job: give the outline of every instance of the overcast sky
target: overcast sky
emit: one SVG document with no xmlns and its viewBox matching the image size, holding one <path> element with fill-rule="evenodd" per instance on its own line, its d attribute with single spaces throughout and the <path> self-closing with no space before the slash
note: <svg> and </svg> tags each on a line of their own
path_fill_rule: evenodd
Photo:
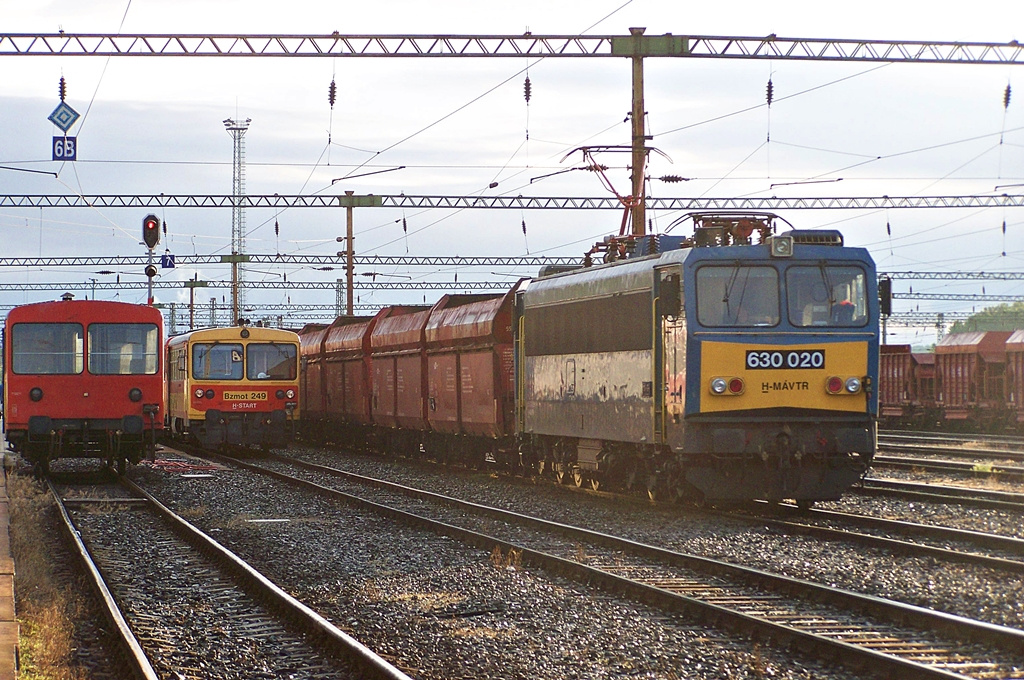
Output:
<svg viewBox="0 0 1024 680">
<path fill-rule="evenodd" d="M 578 145 L 629 145 L 630 63 L 622 58 L 562 59 L 117 58 L 71 57 L 0 57 L 0 165 L 49 172 L 57 176 L 0 169 L 2 194 L 230 194 L 232 143 L 222 120 L 252 118 L 246 141 L 246 189 L 250 194 L 343 193 L 452 195 L 607 196 L 609 192 L 592 173 L 571 172 L 535 179 L 583 163 L 578 154 L 562 159 Z M 649 176 L 681 175 L 687 183 L 649 185 L 655 197 L 990 195 L 999 186 L 1024 183 L 1024 66 L 824 63 L 710 59 L 646 59 L 645 75 L 648 133 L 654 136 Z M 684 2 L 680 0 L 517 1 L 240 2 L 199 0 L 0 0 L 0 24 L 5 32 L 391 34 L 627 34 L 630 26 L 644 26 L 647 33 L 1002 42 L 1023 38 L 1024 4 L 1019 1 L 955 3 L 870 1 L 841 5 L 817 2 Z M 780 213 L 797 228 L 840 228 L 849 244 L 869 247 L 881 270 L 1020 270 L 1024 261 L 1024 208 L 987 210 L 793 211 Z M 364 255 L 580 255 L 605 235 L 619 231 L 619 212 L 430 211 L 356 210 L 356 251 Z M 144 210 L 6 209 L 0 209 L 0 257 L 144 254 L 138 243 Z M 248 253 L 336 253 L 346 224 L 341 209 L 248 210 Z M 230 252 L 231 210 L 168 209 L 159 212 L 171 232 L 160 248 L 181 254 Z M 68 103 L 84 116 L 69 132 L 78 137 L 79 161 L 62 165 L 50 160 L 51 137 L 59 132 L 49 121 L 62 74 L 68 83 Z M 111 280 L 88 269 L 0 269 L 0 283 Z M 334 303 L 331 291 L 251 291 L 249 301 Z M 616 191 L 628 193 L 627 155 L 599 156 Z M 914 291 L 982 293 L 982 283 L 917 282 Z M 224 268 L 162 271 L 163 280 L 230 278 Z M 464 269 L 458 280 L 513 280 L 523 272 Z M 363 293 L 360 303 L 421 302 L 424 294 Z M 896 310 L 970 311 L 970 303 L 898 303 Z M 381 271 L 396 278 L 452 280 L 456 272 Z M 0 292 L 0 306 L 51 298 L 44 293 Z M 935 339 L 931 329 L 898 330 L 897 340 L 925 343 Z M 331 280 L 343 274 L 290 269 L 289 280 Z M 1024 285 L 988 283 L 985 293 L 1024 294 Z M 655 231 L 664 231 L 680 214 L 650 213 Z M 277 280 L 285 271 L 258 267 L 247 278 Z M 187 302 L 186 292 L 158 291 L 158 302 Z M 399 168 L 406 168 L 334 183 L 345 174 Z M 118 298 L 143 303 L 146 292 L 128 291 Z M 333 110 L 326 96 L 332 78 L 339 87 Z M 527 72 L 533 88 L 529 105 L 522 95 Z M 770 110 L 764 97 L 769 77 L 775 88 Z M 776 186 L 814 178 L 838 182 Z M 1014 89 L 1008 109 L 1002 105 L 1007 84 Z M 143 280 L 139 272 L 124 272 L 121 280 Z"/>
</svg>

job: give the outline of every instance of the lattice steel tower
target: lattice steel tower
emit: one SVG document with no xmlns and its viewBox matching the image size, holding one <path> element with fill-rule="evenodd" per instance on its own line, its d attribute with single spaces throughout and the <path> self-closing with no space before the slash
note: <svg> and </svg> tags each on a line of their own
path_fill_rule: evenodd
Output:
<svg viewBox="0 0 1024 680">
<path fill-rule="evenodd" d="M 245 152 L 244 137 L 252 118 L 242 121 L 228 118 L 222 122 L 233 139 L 233 177 L 232 200 L 232 240 L 231 244 L 232 254 L 232 313 L 231 324 L 237 323 L 244 305 L 244 270 L 240 263 L 244 261 L 245 245 L 245 212 L 242 202 L 245 191 Z"/>
</svg>

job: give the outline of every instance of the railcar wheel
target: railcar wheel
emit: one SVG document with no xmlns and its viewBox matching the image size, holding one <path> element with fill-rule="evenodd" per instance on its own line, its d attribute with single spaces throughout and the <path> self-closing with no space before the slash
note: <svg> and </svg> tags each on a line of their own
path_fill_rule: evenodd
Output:
<svg viewBox="0 0 1024 680">
<path fill-rule="evenodd" d="M 592 477 L 589 481 L 591 488 L 595 491 L 599 491 L 602 485 L 601 480 Z"/>
<path fill-rule="evenodd" d="M 556 464 L 554 468 L 554 475 L 555 479 L 558 484 L 566 484 L 569 478 L 569 472 L 565 468 L 564 464 Z"/>
<path fill-rule="evenodd" d="M 582 488 L 584 482 L 584 478 L 581 467 L 574 466 L 572 470 L 572 477 L 574 485 L 578 488 Z"/>
<path fill-rule="evenodd" d="M 807 512 L 812 508 L 814 504 L 814 500 L 804 499 L 796 500 L 796 504 L 800 511 Z"/>
</svg>

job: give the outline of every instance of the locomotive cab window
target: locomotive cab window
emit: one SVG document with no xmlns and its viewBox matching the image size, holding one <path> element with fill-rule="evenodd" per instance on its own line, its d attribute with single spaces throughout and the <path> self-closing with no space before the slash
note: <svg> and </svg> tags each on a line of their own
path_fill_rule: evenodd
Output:
<svg viewBox="0 0 1024 680">
<path fill-rule="evenodd" d="M 738 263 L 731 266 L 703 266 L 696 271 L 697 314 L 699 323 L 704 326 L 751 327 L 769 327 L 778 325 L 780 317 L 780 304 L 778 272 L 772 267 L 742 265 Z"/>
<path fill-rule="evenodd" d="M 12 350 L 12 369 L 15 374 L 51 375 L 56 374 L 80 374 L 84 369 L 84 334 L 82 325 L 75 323 L 20 323 L 13 325 L 10 339 Z"/>
<path fill-rule="evenodd" d="M 296 376 L 297 362 L 297 346 L 290 344 L 266 343 L 249 343 L 247 347 L 247 379 L 252 380 L 294 380 Z"/>
<path fill-rule="evenodd" d="M 792 266 L 786 270 L 789 320 L 795 327 L 864 327 L 867 323 L 868 317 L 865 270 L 856 266 L 829 265 L 822 263 L 812 266 Z"/>
<path fill-rule="evenodd" d="M 241 380 L 243 376 L 243 345 L 234 343 L 196 343 L 192 349 L 192 377 L 196 380 Z"/>
<path fill-rule="evenodd" d="M 103 324 L 89 324 L 88 331 L 88 369 L 90 373 L 100 375 L 154 375 L 158 372 L 159 331 L 155 324 Z"/>
</svg>

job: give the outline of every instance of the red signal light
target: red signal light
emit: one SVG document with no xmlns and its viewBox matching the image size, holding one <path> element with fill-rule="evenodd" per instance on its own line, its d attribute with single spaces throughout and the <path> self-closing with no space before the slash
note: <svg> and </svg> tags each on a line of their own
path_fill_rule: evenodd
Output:
<svg viewBox="0 0 1024 680">
<path fill-rule="evenodd" d="M 154 215 L 147 215 L 143 221 L 143 239 L 147 247 L 152 249 L 160 242 L 160 219 Z"/>
</svg>

